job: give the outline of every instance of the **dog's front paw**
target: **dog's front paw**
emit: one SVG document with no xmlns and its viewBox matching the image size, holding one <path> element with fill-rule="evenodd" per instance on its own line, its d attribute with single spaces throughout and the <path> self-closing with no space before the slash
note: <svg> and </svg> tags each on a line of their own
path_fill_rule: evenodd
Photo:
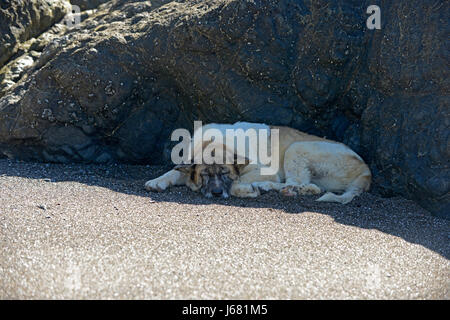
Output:
<svg viewBox="0 0 450 320">
<path fill-rule="evenodd" d="M 261 191 L 267 192 L 273 189 L 271 182 L 267 182 L 266 181 L 262 182 L 255 182 L 251 183 L 254 189 L 257 189 Z"/>
<path fill-rule="evenodd" d="M 301 187 L 298 187 L 298 193 L 301 195 L 314 195 L 319 194 L 321 193 L 321 189 L 316 185 L 311 183 L 312 184 L 304 184 L 299 186 Z"/>
<path fill-rule="evenodd" d="M 317 185 L 313 184 L 303 184 L 299 185 L 288 185 L 284 187 L 280 190 L 280 193 L 285 196 L 307 195 L 311 195 L 320 194 L 321 190 Z"/>
<path fill-rule="evenodd" d="M 250 191 L 244 196 L 247 197 L 251 198 L 255 198 L 259 196 L 260 196 L 260 192 L 258 188 L 254 188 L 252 185 L 252 191 Z"/>
<path fill-rule="evenodd" d="M 254 198 L 259 196 L 260 194 L 259 189 L 255 187 L 250 184 L 235 184 L 237 185 L 233 185 L 231 189 L 231 193 L 233 196 L 245 198 Z"/>
<path fill-rule="evenodd" d="M 161 179 L 157 178 L 157 179 L 150 180 L 145 183 L 145 189 L 148 191 L 161 192 L 167 189 L 168 187 L 168 183 L 165 181 Z"/>
<path fill-rule="evenodd" d="M 283 187 L 280 191 L 280 192 L 283 196 L 287 196 L 290 197 L 298 195 L 297 190 L 298 189 L 294 186 L 289 185 L 285 187 Z"/>
</svg>

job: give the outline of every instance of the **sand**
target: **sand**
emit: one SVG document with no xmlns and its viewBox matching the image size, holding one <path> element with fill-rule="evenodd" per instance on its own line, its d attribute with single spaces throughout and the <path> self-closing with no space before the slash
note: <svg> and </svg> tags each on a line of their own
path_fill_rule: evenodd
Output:
<svg viewBox="0 0 450 320">
<path fill-rule="evenodd" d="M 143 188 L 144 182 L 164 172 L 165 168 L 154 166 L 106 165 L 71 165 L 28 163 L 1 159 L 0 164 L 0 299 L 449 299 L 450 275 L 450 221 L 434 217 L 413 202 L 399 197 L 384 198 L 368 192 L 347 205 L 314 202 L 315 197 L 286 198 L 274 192 L 267 193 L 256 199 L 209 200 L 181 186 L 164 193 L 148 193 Z"/>
</svg>

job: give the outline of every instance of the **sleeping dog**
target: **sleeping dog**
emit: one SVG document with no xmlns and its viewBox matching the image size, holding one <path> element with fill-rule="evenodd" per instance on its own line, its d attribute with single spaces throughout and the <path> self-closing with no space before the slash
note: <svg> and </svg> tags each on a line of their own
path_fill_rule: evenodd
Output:
<svg viewBox="0 0 450 320">
<path fill-rule="evenodd" d="M 250 129 L 259 130 L 264 129 L 268 132 L 276 130 L 278 139 L 271 139 L 267 145 L 269 150 L 279 165 L 274 172 L 264 174 L 262 169 L 267 169 L 267 165 L 256 161 L 251 161 L 244 155 L 240 156 L 223 143 L 224 157 L 231 161 L 217 161 L 209 164 L 203 163 L 181 164 L 158 178 L 145 182 L 146 190 L 162 192 L 171 186 L 185 185 L 194 191 L 200 191 L 205 197 L 219 197 L 226 198 L 230 196 L 243 197 L 258 197 L 261 190 L 265 191 L 276 190 L 287 196 L 304 195 L 313 195 L 327 192 L 316 200 L 319 201 L 337 202 L 344 204 L 349 202 L 355 197 L 368 190 L 371 183 L 371 172 L 361 157 L 344 144 L 304 133 L 292 128 L 242 122 L 231 124 L 209 124 L 201 128 L 203 132 L 212 129 L 221 132 L 238 129 L 246 130 Z M 260 149 L 262 143 L 259 139 L 249 147 Z M 213 140 L 202 140 L 202 146 L 213 144 Z M 193 147 L 190 151 L 193 158 L 195 156 Z"/>
</svg>

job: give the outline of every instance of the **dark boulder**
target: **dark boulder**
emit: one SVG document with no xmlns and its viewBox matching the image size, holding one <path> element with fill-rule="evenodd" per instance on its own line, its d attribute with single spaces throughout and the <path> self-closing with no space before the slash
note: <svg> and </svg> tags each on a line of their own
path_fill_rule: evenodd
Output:
<svg viewBox="0 0 450 320">
<path fill-rule="evenodd" d="M 36 65 L 0 101 L 0 154 L 15 158 L 49 161 L 160 163 L 167 160 L 170 149 L 170 132 L 179 127 L 192 128 L 193 120 L 221 122 L 248 121 L 291 126 L 304 131 L 342 141 L 357 151 L 368 161 L 375 176 L 374 188 L 385 194 L 400 194 L 414 199 L 436 214 L 448 217 L 449 202 L 448 83 L 448 49 L 445 45 L 448 11 L 444 1 L 381 2 L 382 30 L 367 30 L 366 25 L 368 1 L 296 1 L 292 0 L 124 1 L 112 0 L 101 6 L 77 28 L 69 30 L 46 46 Z"/>
<path fill-rule="evenodd" d="M 448 19 L 450 8 L 445 1 L 436 1 L 432 2 L 415 0 L 406 2 L 381 1 L 383 23 L 381 32 L 374 32 L 367 61 L 370 78 L 369 87 L 376 91 L 376 94 L 370 95 L 361 119 L 362 131 L 362 145 L 365 149 L 365 155 L 369 159 L 377 184 L 384 193 L 398 193 L 415 200 L 434 213 L 441 216 L 450 217 L 450 170 L 449 166 L 450 154 L 450 124 L 449 109 L 450 101 L 448 93 L 450 86 L 449 70 L 445 67 L 450 59 L 447 37 L 449 29 Z"/>
</svg>

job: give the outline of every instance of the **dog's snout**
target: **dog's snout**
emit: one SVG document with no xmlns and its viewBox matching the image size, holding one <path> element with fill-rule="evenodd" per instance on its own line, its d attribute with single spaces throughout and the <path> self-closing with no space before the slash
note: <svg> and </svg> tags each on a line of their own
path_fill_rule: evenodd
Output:
<svg viewBox="0 0 450 320">
<path fill-rule="evenodd" d="M 214 196 L 218 197 L 222 195 L 223 191 L 221 188 L 215 188 L 211 190 L 211 192 Z"/>
</svg>

